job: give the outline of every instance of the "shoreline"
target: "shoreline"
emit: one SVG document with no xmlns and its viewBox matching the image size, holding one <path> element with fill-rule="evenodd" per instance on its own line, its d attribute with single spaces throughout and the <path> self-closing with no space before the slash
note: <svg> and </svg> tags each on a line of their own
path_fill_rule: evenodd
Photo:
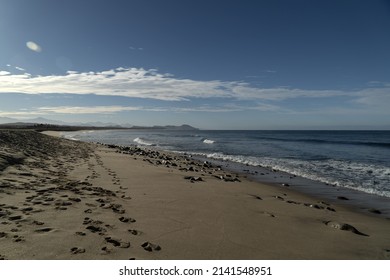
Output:
<svg viewBox="0 0 390 280">
<path fill-rule="evenodd" d="M 145 146 L 134 144 L 128 146 L 136 146 L 148 150 L 154 150 L 166 153 L 191 156 L 192 158 L 201 162 L 206 161 L 222 166 L 231 172 L 238 173 L 242 176 L 244 176 L 250 180 L 263 184 L 268 184 L 282 189 L 289 188 L 299 193 L 320 199 L 326 200 L 333 204 L 351 208 L 351 210 L 356 211 L 370 215 L 390 218 L 390 198 L 388 197 L 372 194 L 366 192 L 345 187 L 337 186 L 295 175 L 286 172 L 259 166 L 247 165 L 242 163 L 219 159 L 210 158 L 200 155 L 193 155 L 187 152 L 178 152 L 167 150 L 153 146 Z M 62 136 L 62 132 L 48 132 L 58 137 L 69 139 Z M 78 132 L 87 132 L 90 130 L 82 130 Z M 121 147 L 121 145 L 116 146 Z"/>
<path fill-rule="evenodd" d="M 9 166 L 0 173 L 1 182 L 0 191 L 0 258 L 9 259 L 275 259 L 390 259 L 389 221 L 383 217 L 359 213 L 337 204 L 332 204 L 297 192 L 288 188 L 282 188 L 251 181 L 243 176 L 208 163 L 201 163 L 172 153 L 134 148 L 125 148 L 119 152 L 117 147 L 68 140 L 31 132 L 9 132 L 6 137 L 2 137 L 2 157 L 16 150 L 24 154 L 24 159 Z"/>
<path fill-rule="evenodd" d="M 245 176 L 250 180 L 264 184 L 268 184 L 283 189 L 287 188 L 295 191 L 299 193 L 320 199 L 324 199 L 333 204 L 337 204 L 342 206 L 351 208 L 351 210 L 375 216 L 379 216 L 386 218 L 390 218 L 390 198 L 344 187 L 340 187 L 298 176 L 285 172 L 263 167 L 246 165 L 229 161 L 218 160 L 197 156 L 195 158 L 207 160 L 216 164 L 223 165 L 228 171 L 237 172 Z"/>
</svg>

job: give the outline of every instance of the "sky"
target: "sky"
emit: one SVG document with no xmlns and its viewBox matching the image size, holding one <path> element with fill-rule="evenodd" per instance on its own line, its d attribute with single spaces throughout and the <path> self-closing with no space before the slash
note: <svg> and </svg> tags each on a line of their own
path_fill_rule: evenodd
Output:
<svg viewBox="0 0 390 280">
<path fill-rule="evenodd" d="M 42 0 L 0 0 L 0 118 L 8 117 L 23 120 L 39 117 L 70 122 L 88 122 L 95 121 L 145 125 L 175 125 L 186 124 L 205 129 L 360 129 L 390 128 L 390 0 L 305 0 L 109 0 L 70 0 L 64 1 Z"/>
</svg>

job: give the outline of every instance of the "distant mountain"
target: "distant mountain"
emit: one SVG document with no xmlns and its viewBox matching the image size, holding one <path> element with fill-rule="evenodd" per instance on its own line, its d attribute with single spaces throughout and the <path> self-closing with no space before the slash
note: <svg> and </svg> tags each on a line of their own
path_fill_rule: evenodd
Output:
<svg viewBox="0 0 390 280">
<path fill-rule="evenodd" d="M 6 117 L 0 117 L 0 124 L 11 123 L 15 122 L 19 122 L 19 120 L 14 119 Z"/>
<path fill-rule="evenodd" d="M 31 119 L 27 119 L 23 120 L 16 119 L 4 117 L 0 117 L 0 124 L 10 124 L 19 125 L 40 124 L 48 124 L 52 125 L 69 126 L 76 126 L 97 127 L 132 127 L 130 126 L 122 126 L 115 123 L 92 122 L 85 122 L 87 123 L 79 122 L 65 122 L 56 120 L 52 120 L 40 117 Z"/>
<path fill-rule="evenodd" d="M 193 127 L 189 125 L 183 124 L 185 125 L 177 126 L 170 125 L 162 126 L 154 126 L 150 127 L 142 126 L 133 126 L 130 128 L 135 129 L 150 129 L 167 130 L 200 130 L 197 128 Z"/>
<path fill-rule="evenodd" d="M 163 129 L 174 130 L 197 130 L 199 129 L 186 124 L 184 124 L 180 126 L 175 126 L 171 125 L 163 126 Z"/>
<path fill-rule="evenodd" d="M 150 126 L 152 127 L 144 126 L 134 126 L 130 124 L 122 124 L 120 125 L 116 123 L 110 123 L 112 122 L 107 123 L 98 121 L 99 122 L 67 122 L 55 120 L 52 120 L 40 117 L 36 118 L 22 120 L 5 117 L 0 117 L 0 124 L 12 125 L 18 127 L 22 127 L 22 126 L 26 127 L 33 126 L 37 124 L 51 125 L 60 126 L 65 126 L 88 127 L 95 127 L 102 128 L 106 127 L 111 128 L 119 128 L 142 129 L 150 129 L 173 130 L 197 130 L 199 129 L 186 124 L 179 126 L 170 125 L 162 126 Z"/>
</svg>

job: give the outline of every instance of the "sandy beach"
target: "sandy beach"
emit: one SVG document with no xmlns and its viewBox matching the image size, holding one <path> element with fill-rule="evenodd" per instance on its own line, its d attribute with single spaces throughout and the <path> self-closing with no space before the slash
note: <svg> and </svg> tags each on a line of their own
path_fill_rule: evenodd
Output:
<svg viewBox="0 0 390 280">
<path fill-rule="evenodd" d="M 208 259 L 390 259 L 390 220 L 383 217 L 355 212 L 343 206 L 309 197 L 293 191 L 286 187 L 278 187 L 250 181 L 240 174 L 234 174 L 208 163 L 199 162 L 185 156 L 133 147 L 125 148 L 72 141 L 27 130 L 0 130 L 0 259 L 20 260 L 29 259 Z"/>
</svg>

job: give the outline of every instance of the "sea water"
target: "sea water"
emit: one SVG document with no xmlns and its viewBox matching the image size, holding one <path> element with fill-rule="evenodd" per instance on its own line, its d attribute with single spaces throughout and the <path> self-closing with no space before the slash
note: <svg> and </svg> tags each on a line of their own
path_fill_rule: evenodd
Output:
<svg viewBox="0 0 390 280">
<path fill-rule="evenodd" d="M 121 145 L 136 145 L 190 154 L 216 160 L 222 160 L 254 167 L 258 166 L 280 171 L 342 188 L 348 188 L 375 195 L 390 198 L 390 131 L 249 131 L 173 130 L 141 130 L 129 129 L 127 130 L 104 130 L 64 133 L 65 137 L 79 140 Z"/>
</svg>

